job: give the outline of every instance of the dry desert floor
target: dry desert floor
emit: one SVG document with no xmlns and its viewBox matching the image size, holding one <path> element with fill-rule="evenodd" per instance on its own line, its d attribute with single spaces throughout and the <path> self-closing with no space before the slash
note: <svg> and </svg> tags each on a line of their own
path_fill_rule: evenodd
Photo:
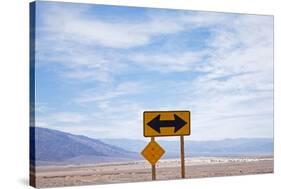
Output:
<svg viewBox="0 0 281 189">
<path fill-rule="evenodd" d="M 34 177 L 36 183 L 36 187 L 51 187 L 64 186 L 85 185 L 94 184 L 117 183 L 126 182 L 151 181 L 151 165 L 146 161 L 134 161 L 132 162 L 108 163 L 89 165 L 46 166 L 41 166 L 36 168 L 35 173 L 31 171 L 31 176 Z M 192 178 L 209 177 L 222 176 L 243 175 L 254 174 L 273 173 L 273 157 L 197 157 L 186 159 L 186 178 Z M 158 162 L 156 168 L 156 180 L 181 179 L 180 170 L 180 161 L 177 159 L 165 159 Z"/>
</svg>

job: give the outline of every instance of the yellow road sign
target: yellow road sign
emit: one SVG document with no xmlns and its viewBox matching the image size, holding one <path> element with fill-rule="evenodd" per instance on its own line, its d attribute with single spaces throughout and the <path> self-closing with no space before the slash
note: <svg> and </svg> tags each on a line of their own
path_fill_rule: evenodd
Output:
<svg viewBox="0 0 281 189">
<path fill-rule="evenodd" d="M 190 111 L 145 111 L 143 114 L 144 137 L 165 136 L 175 136 L 190 135 Z"/>
<path fill-rule="evenodd" d="M 156 142 L 154 141 L 150 141 L 148 145 L 145 147 L 141 153 L 144 158 L 149 161 L 151 165 L 155 165 L 156 163 L 162 156 L 165 152 L 163 148 Z"/>
</svg>

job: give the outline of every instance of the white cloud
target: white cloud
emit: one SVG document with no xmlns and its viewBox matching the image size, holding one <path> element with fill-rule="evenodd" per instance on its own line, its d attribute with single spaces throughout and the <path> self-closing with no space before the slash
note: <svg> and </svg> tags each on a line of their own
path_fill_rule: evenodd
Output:
<svg viewBox="0 0 281 189">
<path fill-rule="evenodd" d="M 170 54 L 164 53 L 138 53 L 130 55 L 129 58 L 130 59 L 135 62 L 143 66 L 147 69 L 156 70 L 162 72 L 177 72 L 196 71 L 200 71 L 204 70 L 204 72 L 207 68 L 203 68 L 202 65 L 203 60 L 207 53 L 204 51 L 200 51 L 202 52 L 189 52 L 177 53 L 171 52 Z"/>
<path fill-rule="evenodd" d="M 36 102 L 35 105 L 35 109 L 37 113 L 43 113 L 47 111 L 48 111 L 49 108 L 47 104 L 45 103 L 40 103 Z"/>
<path fill-rule="evenodd" d="M 199 140 L 214 139 L 229 137 L 273 137 L 273 26 L 273 21 L 272 17 L 249 15 L 241 15 L 225 26 L 217 27 L 209 41 L 208 58 L 203 63 L 208 66 L 207 73 L 197 78 L 192 82 L 186 82 L 186 92 L 191 95 L 177 97 L 183 101 L 182 106 L 190 107 L 192 114 L 192 134 L 191 139 Z"/>
<path fill-rule="evenodd" d="M 77 10 L 63 9 L 56 7 L 49 12 L 42 32 L 47 32 L 48 36 L 41 38 L 37 48 L 42 61 L 47 60 L 51 63 L 58 63 L 64 67 L 62 72 L 64 77 L 86 81 L 93 80 L 107 83 L 106 87 L 97 87 L 82 91 L 80 96 L 75 99 L 79 105 L 93 106 L 94 115 L 79 115 L 64 113 L 50 116 L 55 122 L 48 121 L 52 124 L 68 124 L 74 130 L 83 134 L 88 127 L 93 136 L 120 137 L 142 137 L 136 132 L 141 133 L 141 112 L 152 107 L 141 101 L 144 99 L 130 101 L 127 97 L 138 96 L 144 89 L 145 84 L 153 88 L 159 87 L 157 82 L 145 83 L 133 81 L 134 76 L 125 81 L 113 81 L 116 77 L 129 67 L 137 66 L 145 71 L 154 70 L 161 74 L 165 74 L 182 72 L 188 74 L 194 72 L 201 72 L 201 75 L 193 79 L 182 82 L 171 78 L 171 82 L 161 86 L 163 90 L 170 87 L 172 103 L 164 101 L 162 105 L 154 104 L 154 108 L 191 108 L 192 114 L 192 139 L 210 139 L 230 137 L 272 136 L 273 92 L 273 17 L 250 15 L 237 15 L 205 12 L 193 13 L 181 13 L 174 14 L 167 12 L 147 12 L 148 20 L 132 22 L 126 19 L 120 22 L 105 21 L 86 14 L 87 10 L 81 9 Z M 148 48 L 156 37 L 163 36 L 167 39 L 177 34 L 187 32 L 197 28 L 210 31 L 207 41 L 207 46 L 198 50 L 189 50 L 185 48 L 175 49 L 171 48 L 165 51 L 161 49 L 145 50 L 135 48 L 143 47 Z M 179 45 L 170 40 L 167 46 L 172 47 Z M 104 129 L 102 121 L 106 118 L 108 126 Z M 180 83 L 180 90 L 171 83 Z M 50 49 L 55 55 L 47 56 Z"/>
<path fill-rule="evenodd" d="M 76 112 L 56 112 L 54 113 L 47 113 L 42 115 L 38 115 L 35 120 L 35 125 L 40 127 L 44 127 L 51 126 L 51 127 L 56 126 L 62 127 L 60 126 L 74 126 L 78 124 L 82 123 L 88 120 L 89 120 L 88 116 L 84 114 Z"/>
<path fill-rule="evenodd" d="M 118 84 L 119 85 L 115 86 L 110 88 L 110 86 L 107 86 L 107 88 L 103 90 L 104 89 L 99 90 L 95 89 L 84 91 L 81 96 L 76 99 L 77 102 L 80 103 L 99 102 L 106 102 L 115 98 L 125 96 L 137 94 L 141 92 L 144 88 L 144 86 L 139 83 L 130 81 L 129 81 Z"/>
<path fill-rule="evenodd" d="M 215 26 L 228 19 L 233 16 L 226 16 L 222 17 L 217 14 L 213 13 L 190 14 L 185 12 L 157 11 L 147 11 L 147 19 L 138 21 L 127 19 L 119 20 L 116 22 L 113 18 L 112 21 L 99 19 L 93 15 L 89 15 L 87 6 L 82 6 L 78 8 L 55 6 L 50 6 L 46 9 L 41 10 L 41 14 L 43 14 L 44 18 L 38 30 L 39 34 L 36 46 L 37 52 L 37 60 L 42 63 L 46 62 L 55 64 L 60 63 L 66 68 L 60 74 L 66 77 L 80 80 L 87 79 L 105 82 L 112 81 L 115 72 L 119 70 L 126 69 L 127 61 L 132 61 L 152 65 L 152 68 L 162 70 L 161 67 L 167 67 L 172 71 L 178 71 L 181 69 L 191 67 L 203 58 L 203 54 L 198 52 L 181 52 L 170 55 L 164 55 L 161 53 L 152 55 L 139 53 L 122 53 L 114 51 L 114 49 L 129 49 L 149 45 L 156 38 L 160 36 L 169 36 L 196 28 L 210 26 Z M 106 46 L 106 51 L 100 50 Z M 208 19 L 204 18 L 208 15 Z"/>
<path fill-rule="evenodd" d="M 87 118 L 84 114 L 79 113 L 67 112 L 59 112 L 55 114 L 50 116 L 52 120 L 53 119 L 57 121 L 56 122 L 73 123 L 79 123 L 88 119 Z"/>
<path fill-rule="evenodd" d="M 129 48 L 148 44 L 155 36 L 159 35 L 176 33 L 189 28 L 184 27 L 185 20 L 162 15 L 149 15 L 149 20 L 137 22 L 126 20 L 120 21 L 117 23 L 114 19 L 111 21 L 103 21 L 98 19 L 94 16 L 89 16 L 87 13 L 88 9 L 84 7 L 80 7 L 80 9 L 76 9 L 63 7 L 54 6 L 45 10 L 44 18 L 44 26 L 43 30 L 49 32 L 54 35 L 56 40 L 65 40 L 74 41 L 78 43 L 99 45 L 112 48 Z M 174 16 L 180 16 L 184 18 L 182 14 L 177 14 Z"/>
</svg>

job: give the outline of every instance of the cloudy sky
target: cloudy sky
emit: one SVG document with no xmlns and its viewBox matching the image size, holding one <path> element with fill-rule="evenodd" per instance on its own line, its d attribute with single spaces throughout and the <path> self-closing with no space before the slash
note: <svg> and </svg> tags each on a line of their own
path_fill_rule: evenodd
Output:
<svg viewBox="0 0 281 189">
<path fill-rule="evenodd" d="M 142 112 L 148 110 L 191 110 L 191 135 L 188 139 L 197 140 L 207 140 L 244 137 L 273 137 L 273 17 L 269 16 L 192 11 L 156 9 L 49 2 L 37 2 L 36 13 L 36 126 L 50 128 L 97 138 L 124 138 L 143 139 Z"/>
</svg>

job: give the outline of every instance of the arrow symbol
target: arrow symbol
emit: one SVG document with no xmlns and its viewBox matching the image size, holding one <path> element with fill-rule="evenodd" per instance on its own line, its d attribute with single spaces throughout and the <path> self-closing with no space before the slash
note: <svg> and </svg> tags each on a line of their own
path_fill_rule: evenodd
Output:
<svg viewBox="0 0 281 189">
<path fill-rule="evenodd" d="M 160 114 L 158 115 L 148 123 L 146 124 L 148 125 L 157 132 L 160 133 L 161 133 L 160 128 L 163 127 L 174 127 L 174 133 L 175 133 L 183 127 L 184 127 L 184 125 L 188 123 L 184 121 L 184 120 L 175 114 L 174 115 L 174 120 L 160 120 Z"/>
</svg>

